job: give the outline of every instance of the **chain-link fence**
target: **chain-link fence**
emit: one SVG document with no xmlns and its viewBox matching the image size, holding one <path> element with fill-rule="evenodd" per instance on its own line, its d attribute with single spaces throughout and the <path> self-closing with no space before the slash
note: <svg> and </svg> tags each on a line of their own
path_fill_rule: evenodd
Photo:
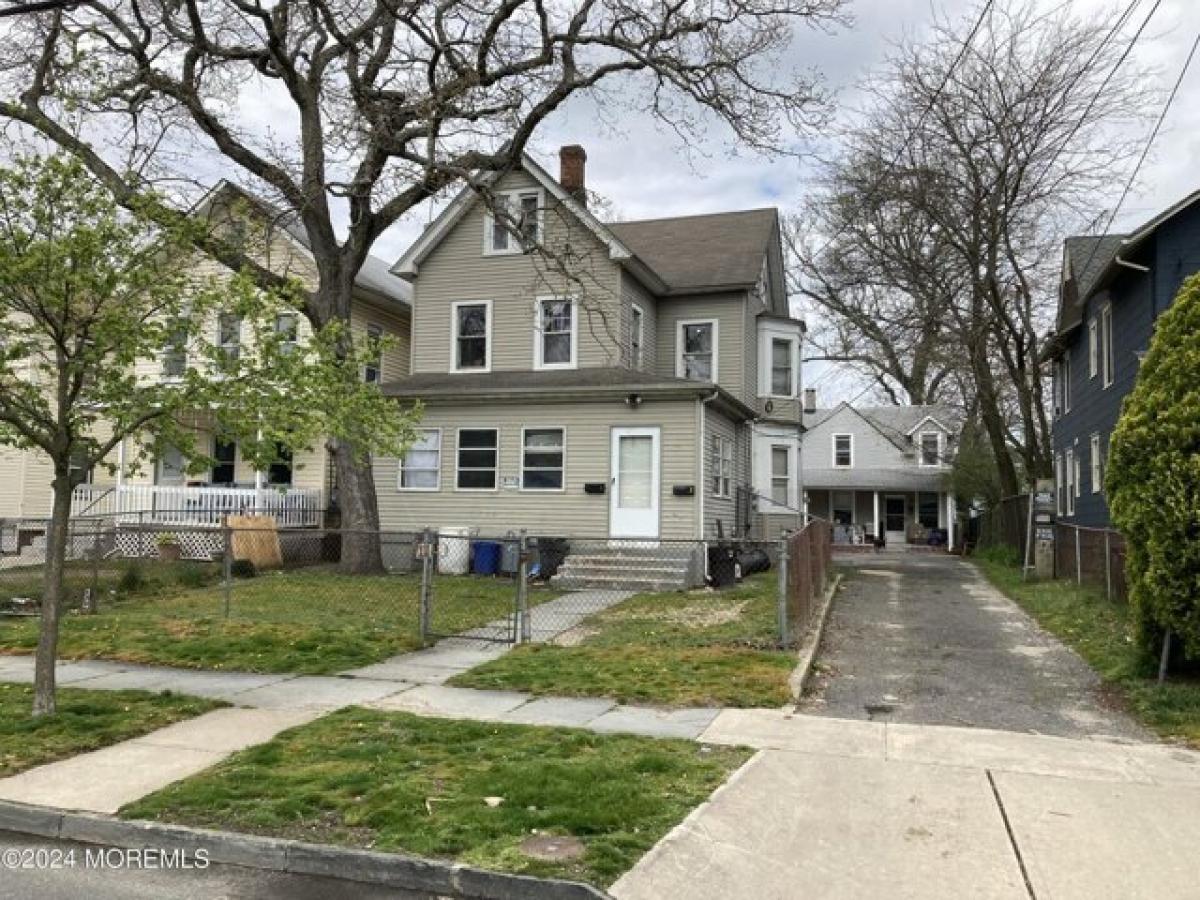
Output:
<svg viewBox="0 0 1200 900">
<path fill-rule="evenodd" d="M 229 517 L 218 525 L 184 524 L 174 519 L 132 519 L 73 519 L 66 562 L 64 654 L 229 669 L 334 672 L 365 665 L 447 638 L 481 644 L 537 642 L 625 647 L 631 642 L 671 645 L 773 648 L 792 645 L 807 625 L 828 576 L 830 541 L 826 522 L 777 541 L 620 540 L 557 534 L 487 534 L 465 528 L 398 532 L 279 527 L 268 517 Z M 40 611 L 48 524 L 43 520 L 0 521 L 0 622 L 0 651 L 25 652 L 36 646 L 36 617 Z M 352 559 L 383 562 L 363 573 L 347 570 Z"/>
<path fill-rule="evenodd" d="M 1094 528 L 1059 522 L 1055 524 L 1055 577 L 1074 580 L 1079 585 L 1085 584 L 1104 589 L 1108 599 L 1128 600 L 1128 588 L 1125 569 L 1126 545 L 1124 537 L 1114 529 Z"/>
</svg>

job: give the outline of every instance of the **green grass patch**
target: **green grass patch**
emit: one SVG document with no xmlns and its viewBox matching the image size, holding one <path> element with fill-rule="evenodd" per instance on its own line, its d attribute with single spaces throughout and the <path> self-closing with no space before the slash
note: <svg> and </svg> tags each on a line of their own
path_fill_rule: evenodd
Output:
<svg viewBox="0 0 1200 900">
<path fill-rule="evenodd" d="M 32 718 L 33 687 L 24 684 L 0 683 L 0 777 L 6 777 L 30 768 L 137 737 L 174 723 L 226 705 L 218 702 L 172 694 L 135 691 L 116 692 L 61 688 L 57 692 L 57 714 L 50 716 Z"/>
<path fill-rule="evenodd" d="M 1107 600 L 1102 591 L 1065 581 L 1023 581 L 1020 568 L 1002 553 L 988 553 L 975 560 L 987 578 L 1031 615 L 1044 627 L 1081 655 L 1124 701 L 1129 711 L 1162 737 L 1181 740 L 1200 748 L 1200 681 L 1176 676 L 1160 686 L 1155 679 L 1155 663 L 1141 651 L 1134 637 L 1134 624 L 1127 604 Z"/>
<path fill-rule="evenodd" d="M 586 880 L 606 887 L 750 756 L 745 749 L 707 747 L 688 741 L 597 734 L 581 730 L 440 720 L 352 707 L 286 732 L 270 742 L 239 753 L 206 772 L 171 786 L 122 809 L 120 816 L 414 854 L 516 873 Z M 535 834 L 578 837 L 586 848 L 575 860 L 540 861 L 522 854 L 520 843 Z M 504 798 L 498 807 L 485 804 L 486 797 Z"/>
<path fill-rule="evenodd" d="M 70 615 L 63 620 L 59 657 L 66 659 L 96 658 L 191 668 L 325 674 L 365 665 L 420 647 L 418 624 L 419 575 L 346 576 L 321 568 L 259 574 L 256 578 L 235 580 L 226 617 L 224 594 L 220 583 L 188 588 L 176 576 L 168 580 L 155 565 L 145 567 L 142 583 L 135 589 L 101 597 L 101 613 L 92 616 Z M 439 575 L 437 583 L 437 627 L 446 634 L 466 630 L 507 615 L 513 608 L 515 588 L 510 580 Z M 0 652 L 31 653 L 37 645 L 38 618 L 0 619 Z M 533 589 L 530 603 L 540 603 L 556 594 L 548 589 Z"/>
<path fill-rule="evenodd" d="M 776 578 L 771 572 L 749 578 L 728 590 L 641 594 L 587 619 L 576 630 L 576 645 L 540 644 L 519 646 L 507 655 L 455 677 L 451 683 L 465 687 L 519 690 L 544 695 L 609 697 L 624 702 L 687 706 L 775 707 L 787 703 L 791 696 L 786 680 L 797 662 L 793 652 L 779 649 L 776 616 Z"/>
</svg>

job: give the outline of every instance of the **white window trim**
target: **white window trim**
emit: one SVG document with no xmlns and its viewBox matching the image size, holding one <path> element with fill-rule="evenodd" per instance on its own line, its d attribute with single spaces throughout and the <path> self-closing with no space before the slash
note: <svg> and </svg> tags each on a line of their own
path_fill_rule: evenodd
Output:
<svg viewBox="0 0 1200 900">
<path fill-rule="evenodd" d="M 496 219 L 489 208 L 484 205 L 484 223 L 482 243 L 483 256 L 490 257 L 521 255 L 525 251 L 521 245 L 520 237 L 510 235 L 510 247 L 498 250 L 492 247 L 492 237 Z M 531 187 L 522 189 L 514 189 L 493 192 L 496 197 L 505 197 L 507 201 L 515 198 L 518 202 L 522 196 L 536 195 L 538 199 L 537 226 L 537 239 L 539 243 L 543 240 L 545 221 L 545 190 L 539 187 Z"/>
<path fill-rule="evenodd" d="M 1075 513 L 1075 502 L 1076 494 L 1074 482 L 1075 466 L 1075 456 L 1073 448 L 1068 448 L 1065 453 L 1065 481 L 1066 515 L 1072 517 Z"/>
<path fill-rule="evenodd" d="M 917 451 L 919 467 L 928 468 L 937 468 L 942 466 L 942 461 L 944 453 L 944 434 L 939 431 L 924 431 L 919 433 Z M 924 459 L 924 438 L 929 435 L 934 435 L 937 439 L 936 461 L 933 463 L 926 463 Z"/>
<path fill-rule="evenodd" d="M 455 492 L 474 493 L 495 493 L 499 491 L 501 480 L 500 429 L 495 426 L 479 425 L 477 426 L 462 426 L 457 428 L 456 432 L 454 454 L 454 488 Z M 464 431 L 492 431 L 496 436 L 495 451 L 495 473 L 494 486 L 490 488 L 459 487 L 460 460 L 461 444 L 461 436 Z M 482 470 L 472 469 L 471 471 L 484 471 Z M 471 449 L 486 449 L 484 448 L 467 448 Z"/>
<path fill-rule="evenodd" d="M 243 347 L 242 335 L 244 323 L 243 317 L 236 312 L 225 310 L 218 313 L 216 325 L 216 345 L 222 356 L 231 359 L 240 358 Z M 226 318 L 230 318 L 237 323 L 236 331 L 231 341 L 224 341 L 222 334 L 222 320 Z M 233 355 L 228 351 L 234 351 Z"/>
<path fill-rule="evenodd" d="M 646 313 L 644 307 L 638 303 L 632 301 L 631 305 L 630 360 L 630 367 L 639 370 L 643 367 L 645 355 L 645 325 Z M 637 355 L 634 359 L 633 348 L 634 326 L 635 320 L 637 324 L 636 332 L 637 340 Z M 634 311 L 639 315 L 633 316 Z"/>
<path fill-rule="evenodd" d="M 1089 379 L 1093 379 L 1097 376 L 1099 368 L 1099 320 L 1094 316 L 1089 319 L 1088 332 L 1088 357 Z"/>
<path fill-rule="evenodd" d="M 764 395 L 771 398 L 791 400 L 797 398 L 799 391 L 799 370 L 800 366 L 799 355 L 799 341 L 796 337 L 766 331 L 766 357 L 764 371 L 765 378 Z M 774 341 L 785 341 L 789 346 L 791 377 L 791 391 L 787 394 L 780 394 L 774 393 L 773 374 L 774 363 L 773 358 Z"/>
<path fill-rule="evenodd" d="M 1100 312 L 1101 322 L 1100 330 L 1101 334 L 1101 364 L 1103 376 L 1103 388 L 1108 388 L 1113 384 L 1115 375 L 1114 371 L 1115 365 L 1115 349 L 1113 343 L 1113 330 L 1112 326 L 1113 320 L 1111 303 L 1106 303 Z"/>
<path fill-rule="evenodd" d="M 1056 514 L 1060 517 L 1064 515 L 1064 498 L 1065 492 L 1063 454 L 1055 452 L 1053 457 L 1053 461 L 1055 477 L 1055 502 Z"/>
<path fill-rule="evenodd" d="M 831 437 L 831 467 L 837 469 L 850 469 L 854 467 L 854 460 L 855 456 L 854 445 L 854 435 L 851 433 L 834 433 Z M 840 436 L 849 438 L 850 456 L 850 463 L 847 465 L 839 465 L 837 461 L 837 440 Z"/>
<path fill-rule="evenodd" d="M 533 357 L 534 369 L 539 371 L 554 370 L 572 370 L 578 368 L 579 306 L 577 298 L 573 296 L 553 295 L 538 295 L 535 299 L 533 339 Z M 568 301 L 571 307 L 570 360 L 565 363 L 544 363 L 544 333 L 542 329 L 542 307 L 544 303 L 553 301 Z M 490 332 L 490 316 L 489 318 L 489 334 Z"/>
<path fill-rule="evenodd" d="M 403 455 L 399 457 L 397 469 L 397 490 L 406 493 L 432 493 L 441 491 L 441 478 L 444 444 L 444 434 L 441 426 L 417 428 L 421 432 L 436 432 L 438 436 L 438 442 L 436 476 L 436 485 L 432 487 L 407 487 L 403 485 L 404 459 Z"/>
<path fill-rule="evenodd" d="M 522 426 L 519 451 L 519 491 L 539 494 L 554 493 L 565 493 L 567 485 L 567 428 L 562 425 L 536 425 Z M 526 447 L 525 443 L 526 433 L 530 430 L 538 431 L 547 430 L 557 430 L 561 432 L 562 474 L 562 486 L 558 488 L 531 488 L 525 486 L 525 459 Z"/>
<path fill-rule="evenodd" d="M 1099 433 L 1092 433 L 1090 441 L 1091 492 L 1096 495 L 1102 491 L 1103 471 L 1101 452 L 1101 441 Z"/>
<path fill-rule="evenodd" d="M 450 304 L 450 365 L 449 372 L 453 374 L 460 373 L 490 373 L 492 365 L 493 331 L 493 302 L 490 298 L 485 300 L 471 300 L 455 301 Z M 464 368 L 459 368 L 457 355 L 458 343 L 458 308 L 465 306 L 477 306 L 481 305 L 486 308 L 485 347 L 485 363 L 484 367 Z"/>
<path fill-rule="evenodd" d="M 1061 399 L 1062 413 L 1065 414 L 1070 412 L 1072 407 L 1072 371 L 1071 358 L 1069 353 L 1063 356 L 1062 363 L 1060 369 L 1062 384 L 1062 395 Z"/>
<path fill-rule="evenodd" d="M 680 320 L 676 321 L 676 377 L 686 378 L 684 360 L 684 330 L 686 326 L 699 325 L 711 325 L 713 337 L 712 344 L 712 370 L 711 383 L 717 383 L 719 378 L 719 320 L 714 318 L 701 318 Z"/>
</svg>

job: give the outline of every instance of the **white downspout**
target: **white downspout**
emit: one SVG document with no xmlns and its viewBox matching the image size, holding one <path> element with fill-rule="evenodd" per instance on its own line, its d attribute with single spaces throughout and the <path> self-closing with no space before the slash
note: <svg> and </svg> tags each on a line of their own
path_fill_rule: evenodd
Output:
<svg viewBox="0 0 1200 900">
<path fill-rule="evenodd" d="M 705 539 L 705 495 L 707 483 L 706 478 L 706 406 L 719 396 L 719 391 L 714 391 L 708 398 L 697 398 L 697 412 L 699 420 L 699 429 L 698 464 L 699 482 L 697 486 L 698 504 L 698 531 L 697 535 L 701 543 L 704 580 L 707 585 L 710 574 L 709 570 L 708 549 Z"/>
</svg>

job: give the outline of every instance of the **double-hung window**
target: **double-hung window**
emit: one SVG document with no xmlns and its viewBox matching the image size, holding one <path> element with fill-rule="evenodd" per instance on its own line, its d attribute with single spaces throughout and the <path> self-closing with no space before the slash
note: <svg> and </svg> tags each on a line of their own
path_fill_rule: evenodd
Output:
<svg viewBox="0 0 1200 900">
<path fill-rule="evenodd" d="M 452 304 L 452 371 L 459 372 L 469 371 L 484 372 L 491 371 L 491 301 L 473 301 Z"/>
<path fill-rule="evenodd" d="M 1077 470 L 1074 449 L 1068 448 L 1065 454 L 1066 484 L 1065 482 L 1066 515 L 1071 516 L 1075 515 L 1075 499 L 1077 495 L 1077 488 L 1075 481 Z"/>
<path fill-rule="evenodd" d="M 1061 517 L 1065 514 L 1065 475 L 1063 457 L 1060 453 L 1054 453 L 1054 467 L 1056 491 L 1056 514 Z"/>
<path fill-rule="evenodd" d="M 1088 330 L 1088 360 L 1089 378 L 1095 378 L 1099 369 L 1099 320 L 1094 316 L 1089 319 Z"/>
<path fill-rule="evenodd" d="M 275 325 L 275 331 L 279 344 L 280 353 L 289 354 L 295 351 L 298 338 L 298 315 L 294 313 L 281 313 L 276 316 Z"/>
<path fill-rule="evenodd" d="M 240 341 L 242 318 L 234 313 L 221 313 L 218 317 L 218 329 L 217 342 L 221 355 L 226 359 L 232 361 L 237 360 L 240 355 Z"/>
<path fill-rule="evenodd" d="M 635 369 L 642 369 L 643 360 L 644 324 L 644 310 L 638 304 L 631 304 L 630 334 L 630 366 Z"/>
<path fill-rule="evenodd" d="M 523 490 L 535 490 L 558 491 L 564 488 L 565 460 L 565 431 L 561 428 L 525 428 L 522 435 L 522 459 L 521 486 Z"/>
<path fill-rule="evenodd" d="M 1106 305 L 1101 312 L 1101 322 L 1100 326 L 1101 338 L 1101 357 L 1103 377 L 1103 387 L 1108 388 L 1114 381 L 1115 358 L 1113 336 L 1113 321 L 1111 305 Z"/>
<path fill-rule="evenodd" d="M 786 445 L 771 445 L 770 494 L 772 502 L 780 506 L 786 507 L 790 505 L 791 493 L 790 448 Z"/>
<path fill-rule="evenodd" d="M 210 472 L 210 483 L 214 485 L 234 485 L 236 478 L 236 458 L 237 448 L 236 443 L 219 437 L 215 437 L 213 447 L 213 465 Z"/>
<path fill-rule="evenodd" d="M 1072 403 L 1072 368 L 1070 355 L 1064 355 L 1060 364 L 1061 390 L 1060 396 L 1061 410 L 1063 414 L 1070 412 Z"/>
<path fill-rule="evenodd" d="M 413 443 L 400 461 L 398 486 L 399 490 L 424 491 L 436 491 L 440 488 L 441 428 L 426 428 L 419 431 L 417 440 Z"/>
<path fill-rule="evenodd" d="M 364 363 L 363 376 L 365 382 L 369 384 L 378 384 L 382 379 L 382 348 L 379 343 L 383 340 L 384 333 L 383 328 L 376 324 L 367 324 L 366 329 L 369 356 Z"/>
<path fill-rule="evenodd" d="M 937 432 L 922 432 L 920 436 L 920 465 L 924 467 L 937 466 L 941 464 L 941 435 Z"/>
<path fill-rule="evenodd" d="M 1103 488 L 1103 462 L 1100 436 L 1097 432 L 1091 435 L 1090 444 L 1091 490 L 1093 494 L 1101 492 Z"/>
<path fill-rule="evenodd" d="M 280 442 L 275 443 L 275 460 L 268 466 L 267 475 L 267 483 L 272 486 L 283 487 L 291 486 L 293 482 L 293 462 L 294 456 L 291 448 Z"/>
<path fill-rule="evenodd" d="M 795 389 L 794 344 L 792 340 L 781 338 L 773 338 L 771 342 L 771 395 L 781 397 L 795 397 Z"/>
<path fill-rule="evenodd" d="M 498 482 L 498 433 L 496 429 L 459 429 L 458 434 L 456 488 L 460 490 L 495 490 Z"/>
<path fill-rule="evenodd" d="M 732 496 L 732 484 L 733 462 L 734 457 L 733 442 L 730 438 L 719 436 L 714 436 L 712 442 L 712 489 L 715 497 L 727 498 Z"/>
<path fill-rule="evenodd" d="M 180 326 L 171 329 L 168 333 L 161 359 L 163 377 L 167 379 L 181 379 L 187 371 L 187 355 L 186 344 L 187 332 L 186 327 Z"/>
<path fill-rule="evenodd" d="M 852 434 L 834 434 L 833 439 L 833 464 L 835 468 L 849 468 L 853 466 L 853 445 Z"/>
<path fill-rule="evenodd" d="M 677 376 L 691 380 L 715 382 L 718 376 L 717 365 L 717 324 L 715 320 L 687 321 L 679 322 L 677 340 L 678 353 L 676 371 Z"/>
<path fill-rule="evenodd" d="M 535 367 L 541 369 L 574 368 L 576 364 L 577 340 L 577 326 L 576 305 L 571 298 L 544 297 L 537 300 L 537 326 L 535 336 Z"/>
<path fill-rule="evenodd" d="M 542 195 L 540 189 L 496 194 L 494 202 L 495 212 L 485 217 L 485 254 L 498 255 L 522 252 L 525 247 L 535 244 L 541 239 L 541 219 Z"/>
</svg>

